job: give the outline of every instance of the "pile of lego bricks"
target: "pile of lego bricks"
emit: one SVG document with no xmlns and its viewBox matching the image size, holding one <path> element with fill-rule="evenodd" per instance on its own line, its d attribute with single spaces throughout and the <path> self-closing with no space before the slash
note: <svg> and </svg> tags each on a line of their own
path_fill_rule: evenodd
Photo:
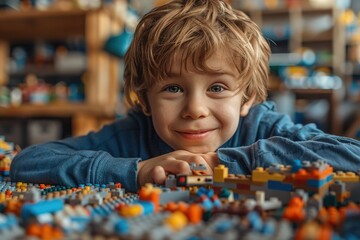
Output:
<svg viewBox="0 0 360 240">
<path fill-rule="evenodd" d="M 2 172 L 4 177 L 0 182 L 0 239 L 157 239 L 360 239 L 360 211 L 356 190 L 360 186 L 358 173 L 333 173 L 332 168 L 325 161 L 309 162 L 294 161 L 294 166 L 272 166 L 266 169 L 260 168 L 254 170 L 252 176 L 237 176 L 230 174 L 225 166 L 219 165 L 214 170 L 214 176 L 189 176 L 189 182 L 186 176 L 180 176 L 180 181 L 171 181 L 175 176 L 169 176 L 170 185 L 158 186 L 147 184 L 136 193 L 127 193 L 119 183 L 97 184 L 84 184 L 74 187 L 52 186 L 54 185 L 11 182 L 8 178 L 8 170 Z M 5 156 L 11 160 L 15 152 L 12 145 L 0 140 L 1 151 L 0 167 Z M 179 182 L 188 184 L 178 186 Z M 195 184 L 198 178 L 199 184 Z"/>
</svg>

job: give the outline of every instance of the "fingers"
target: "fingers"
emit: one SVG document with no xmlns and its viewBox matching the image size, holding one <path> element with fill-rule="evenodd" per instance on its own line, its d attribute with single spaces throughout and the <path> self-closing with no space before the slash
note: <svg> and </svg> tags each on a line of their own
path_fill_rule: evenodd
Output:
<svg viewBox="0 0 360 240">
<path fill-rule="evenodd" d="M 194 163 L 198 166 L 202 163 L 206 168 L 203 174 L 212 175 L 213 173 L 213 168 L 217 165 L 218 159 L 216 153 L 212 152 L 207 153 L 203 154 L 194 154 L 186 151 L 178 150 L 171 153 L 161 156 L 156 157 L 148 160 L 139 162 L 138 167 L 138 184 L 141 186 L 148 182 L 152 182 L 158 184 L 162 184 L 165 182 L 167 174 L 191 174 L 191 169 L 189 163 Z"/>
<path fill-rule="evenodd" d="M 189 164 L 194 163 L 198 166 L 201 164 L 205 166 L 206 170 L 205 169 L 205 174 L 212 175 L 213 173 L 213 169 L 217 164 L 218 160 L 217 155 L 215 152 L 214 152 L 203 154 L 190 154 L 188 153 L 184 155 L 171 156 L 164 161 L 174 160 L 178 160 L 188 163 L 183 165 L 177 166 L 183 168 L 183 169 L 178 172 L 172 172 L 174 173 L 183 173 L 187 174 L 191 172 Z M 171 166 L 169 166 L 170 171 L 171 173 Z M 170 162 L 167 163 L 171 164 Z"/>
<path fill-rule="evenodd" d="M 208 163 L 204 158 L 202 155 L 194 155 L 190 156 L 185 160 L 189 163 L 195 163 L 198 167 L 201 164 L 205 166 L 205 174 L 212 175 L 213 173 L 213 171 L 211 167 Z"/>
<path fill-rule="evenodd" d="M 178 160 L 174 158 L 168 158 L 162 162 L 162 166 L 158 165 L 152 168 L 151 175 L 151 176 L 153 183 L 158 184 L 164 184 L 165 180 L 166 180 L 167 174 L 165 173 L 180 174 L 187 174 L 191 173 L 191 170 L 189 165 L 186 161 Z"/>
<path fill-rule="evenodd" d="M 174 158 L 170 158 L 165 160 L 161 164 L 165 171 L 168 172 L 175 174 L 187 174 L 191 173 L 190 165 L 186 161 L 180 160 Z"/>
<path fill-rule="evenodd" d="M 161 166 L 155 166 L 152 170 L 151 175 L 152 179 L 155 184 L 164 184 L 164 183 L 166 179 L 166 173 L 165 169 Z"/>
</svg>

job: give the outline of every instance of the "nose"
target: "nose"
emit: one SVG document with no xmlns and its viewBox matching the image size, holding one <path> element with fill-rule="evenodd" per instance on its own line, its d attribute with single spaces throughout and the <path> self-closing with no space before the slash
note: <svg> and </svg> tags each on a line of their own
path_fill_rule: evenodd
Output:
<svg viewBox="0 0 360 240">
<path fill-rule="evenodd" d="M 198 94 L 199 95 L 195 95 L 187 96 L 184 101 L 185 101 L 184 106 L 182 110 L 182 117 L 185 118 L 195 119 L 207 117 L 209 114 L 209 110 L 206 99 L 205 97 Z"/>
</svg>

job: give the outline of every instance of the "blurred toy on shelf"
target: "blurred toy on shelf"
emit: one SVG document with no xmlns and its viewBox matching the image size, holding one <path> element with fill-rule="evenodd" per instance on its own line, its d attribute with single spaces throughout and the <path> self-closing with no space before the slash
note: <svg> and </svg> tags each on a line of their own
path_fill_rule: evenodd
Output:
<svg viewBox="0 0 360 240">
<path fill-rule="evenodd" d="M 59 9 L 64 10 L 79 9 L 86 10 L 97 9 L 104 5 L 108 2 L 112 2 L 117 0 L 110 0 L 106 1 L 98 0 L 2 0 L 0 3 L 0 7 L 3 8 L 18 10 L 29 10 L 34 9 L 43 11 L 51 9 Z"/>
<path fill-rule="evenodd" d="M 285 86 L 289 89 L 331 89 L 336 90 L 341 89 L 343 85 L 343 81 L 339 76 L 333 75 L 329 69 L 325 67 L 323 68 L 311 68 L 304 66 L 288 66 L 286 67 L 279 67 L 279 73 L 280 77 L 284 82 Z"/>
<path fill-rule="evenodd" d="M 51 103 L 57 103 L 70 101 L 71 102 L 80 102 L 84 100 L 84 90 L 81 83 L 72 83 L 68 84 L 62 81 L 58 82 L 54 85 L 46 83 L 43 79 L 39 79 L 35 74 L 29 74 L 25 76 L 25 81 L 17 86 L 10 88 L 6 86 L 0 86 L 0 106 L 6 107 L 10 106 L 14 106 L 16 107 L 22 104 L 26 104 L 43 105 Z"/>
<path fill-rule="evenodd" d="M 236 7 L 241 9 L 252 10 L 271 9 L 269 10 L 276 9 L 285 9 L 303 7 L 307 7 L 318 8 L 322 9 L 331 7 L 335 6 L 341 9 L 345 9 L 349 8 L 350 4 L 350 0 L 232 0 L 231 3 Z"/>
</svg>

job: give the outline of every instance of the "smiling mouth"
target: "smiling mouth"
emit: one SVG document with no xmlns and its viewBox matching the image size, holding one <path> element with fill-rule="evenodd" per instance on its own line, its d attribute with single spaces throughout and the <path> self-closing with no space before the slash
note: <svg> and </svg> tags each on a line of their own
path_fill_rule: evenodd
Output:
<svg viewBox="0 0 360 240">
<path fill-rule="evenodd" d="M 187 139 L 193 140 L 197 140 L 205 138 L 214 130 L 212 129 L 207 129 L 209 130 L 205 130 L 189 131 L 176 131 L 178 134 Z"/>
</svg>

